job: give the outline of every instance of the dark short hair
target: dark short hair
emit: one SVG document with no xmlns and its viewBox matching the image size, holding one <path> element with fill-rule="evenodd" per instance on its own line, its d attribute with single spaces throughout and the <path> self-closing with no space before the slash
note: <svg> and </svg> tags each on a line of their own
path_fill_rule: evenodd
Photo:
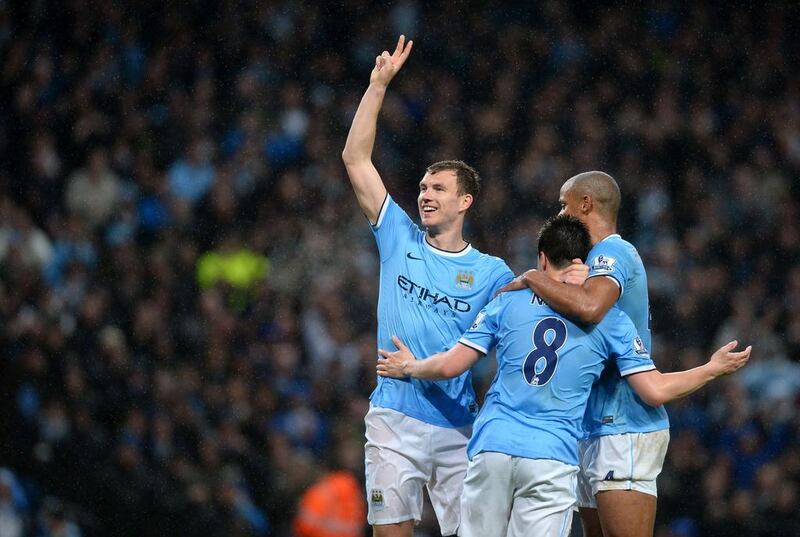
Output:
<svg viewBox="0 0 800 537">
<path fill-rule="evenodd" d="M 578 259 L 585 260 L 591 248 L 591 239 L 588 229 L 578 218 L 567 215 L 557 215 L 547 220 L 540 230 L 538 238 L 538 252 L 544 252 L 550 262 L 557 268 L 562 268 L 571 263 L 572 259 Z"/>
<path fill-rule="evenodd" d="M 462 195 L 465 194 L 471 194 L 475 199 L 479 195 L 481 186 L 480 183 L 480 176 L 476 170 L 464 162 L 459 160 L 447 160 L 437 162 L 427 167 L 426 171 L 432 175 L 440 171 L 450 170 L 455 172 L 457 177 L 458 193 Z"/>
</svg>

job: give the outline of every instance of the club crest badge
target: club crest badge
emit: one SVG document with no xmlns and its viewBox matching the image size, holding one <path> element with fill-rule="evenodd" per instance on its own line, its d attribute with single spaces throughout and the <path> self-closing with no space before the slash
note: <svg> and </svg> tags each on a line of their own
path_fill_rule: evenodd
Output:
<svg viewBox="0 0 800 537">
<path fill-rule="evenodd" d="M 471 271 L 458 271 L 456 278 L 456 287 L 463 289 L 472 289 L 474 282 L 474 273 Z"/>
<path fill-rule="evenodd" d="M 370 503 L 374 509 L 381 509 L 385 507 L 383 489 L 372 489 L 370 493 Z"/>
</svg>

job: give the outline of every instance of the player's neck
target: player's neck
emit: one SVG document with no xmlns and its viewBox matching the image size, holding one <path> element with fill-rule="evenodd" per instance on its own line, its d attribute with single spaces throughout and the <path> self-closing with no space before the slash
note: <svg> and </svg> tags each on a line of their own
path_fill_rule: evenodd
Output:
<svg viewBox="0 0 800 537">
<path fill-rule="evenodd" d="M 594 245 L 611 235 L 616 233 L 616 224 L 603 221 L 595 221 L 589 228 L 592 246 Z"/>
<path fill-rule="evenodd" d="M 462 250 L 467 246 L 467 242 L 464 240 L 460 229 L 442 230 L 430 227 L 426 231 L 426 241 L 433 247 L 450 252 L 458 252 Z"/>
</svg>

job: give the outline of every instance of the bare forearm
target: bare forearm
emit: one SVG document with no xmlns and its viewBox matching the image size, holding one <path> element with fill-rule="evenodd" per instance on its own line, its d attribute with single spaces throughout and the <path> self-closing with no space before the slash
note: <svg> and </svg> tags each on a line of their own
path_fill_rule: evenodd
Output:
<svg viewBox="0 0 800 537">
<path fill-rule="evenodd" d="M 662 404 L 684 397 L 698 390 L 716 378 L 708 363 L 682 372 L 662 373 L 661 376 L 660 387 Z"/>
<path fill-rule="evenodd" d="M 456 375 L 448 376 L 449 371 L 447 365 L 447 352 L 442 353 L 438 353 L 427 358 L 419 360 L 408 361 L 404 367 L 404 373 L 411 377 L 426 380 L 439 380 L 449 378 Z"/>
<path fill-rule="evenodd" d="M 564 284 L 553 279 L 538 271 L 531 271 L 525 275 L 524 282 L 535 294 L 541 298 L 556 311 L 572 320 L 584 323 L 596 323 L 600 321 L 605 313 L 592 298 L 591 294 L 582 286 Z"/>
<path fill-rule="evenodd" d="M 346 165 L 367 161 L 371 160 L 376 134 L 377 120 L 386 92 L 386 87 L 378 83 L 372 83 L 367 89 L 354 116 L 342 156 Z"/>
<path fill-rule="evenodd" d="M 410 360 L 405 363 L 403 370 L 405 375 L 420 379 L 435 380 L 454 378 L 470 369 L 481 356 L 479 352 L 471 347 L 459 343 L 447 351 L 433 355 L 423 360 Z"/>
<path fill-rule="evenodd" d="M 717 377 L 709 363 L 689 370 L 664 374 L 657 371 L 652 371 L 632 376 L 628 379 L 636 392 L 643 401 L 652 406 L 659 406 L 677 399 L 683 398 L 696 391 Z"/>
</svg>

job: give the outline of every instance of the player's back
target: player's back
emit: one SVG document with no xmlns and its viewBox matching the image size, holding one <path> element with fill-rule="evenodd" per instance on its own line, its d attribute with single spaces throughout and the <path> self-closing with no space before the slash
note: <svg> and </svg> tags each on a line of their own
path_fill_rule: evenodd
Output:
<svg viewBox="0 0 800 537">
<path fill-rule="evenodd" d="M 619 368 L 626 371 L 653 369 L 648 355 L 635 352 L 632 341 L 637 337 L 632 322 L 619 310 L 614 307 L 600 324 L 591 326 L 579 326 L 562 317 L 529 290 L 501 294 L 481 312 L 473 325 L 460 341 L 485 353 L 492 344 L 496 344 L 498 369 L 480 414 L 476 420 L 468 450 L 470 458 L 482 451 L 496 451 L 525 458 L 558 460 L 567 464 L 577 465 L 577 442 L 582 436 L 582 423 L 589 392 L 608 361 L 616 359 Z"/>
<path fill-rule="evenodd" d="M 379 247 L 381 262 L 380 287 L 378 306 L 378 348 L 394 349 L 391 337 L 398 336 L 416 356 L 429 356 L 446 350 L 453 345 L 499 288 L 514 277 L 503 260 L 482 253 L 470 246 L 459 252 L 449 252 L 437 249 L 426 241 L 425 234 L 389 196 L 373 229 Z M 439 381 L 427 381 L 415 379 L 394 379 L 379 377 L 377 386 L 370 399 L 374 405 L 393 409 L 424 422 L 444 427 L 458 427 L 471 424 L 478 409 L 471 383 L 471 372 L 452 379 Z"/>
<path fill-rule="evenodd" d="M 643 402 L 613 367 L 606 367 L 589 400 L 584 426 L 589 437 L 634 432 L 649 432 L 669 428 L 669 423 L 666 411 L 663 406 L 652 407 Z M 612 234 L 595 244 L 588 256 L 589 277 L 609 277 L 620 287 L 620 296 L 616 304 L 633 322 L 641 339 L 641 346 L 652 352 L 649 322 L 649 302 L 647 278 L 645 268 L 636 248 L 617 234 Z"/>
</svg>

